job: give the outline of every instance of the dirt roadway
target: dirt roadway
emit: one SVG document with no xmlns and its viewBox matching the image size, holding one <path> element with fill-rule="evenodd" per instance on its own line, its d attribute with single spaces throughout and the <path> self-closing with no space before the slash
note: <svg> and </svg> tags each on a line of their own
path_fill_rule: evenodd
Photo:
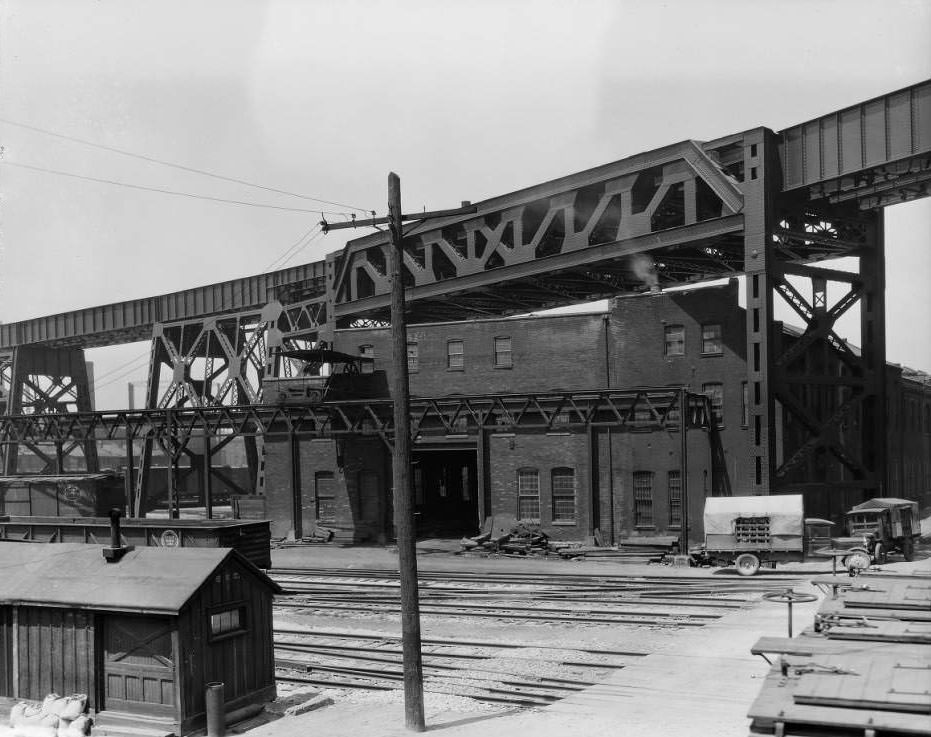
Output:
<svg viewBox="0 0 931 737">
<path fill-rule="evenodd" d="M 749 725 L 745 715 L 769 667 L 763 660 L 750 654 L 750 648 L 760 636 L 786 634 L 786 606 L 760 601 L 698 629 L 639 635 L 634 627 L 622 636 L 630 647 L 637 647 L 649 637 L 651 654 L 605 678 L 603 682 L 542 709 L 502 709 L 479 704 L 468 699 L 427 693 L 425 699 L 428 731 L 448 737 L 485 737 L 488 733 L 531 734 L 535 737 L 728 737 L 745 737 Z M 332 705 L 299 716 L 285 717 L 243 730 L 246 737 L 301 737 L 318 734 L 334 737 L 392 737 L 411 734 L 405 727 L 403 700 L 400 691 L 369 694 L 336 692 Z M 596 562 L 572 563 L 567 561 L 462 558 L 438 551 L 442 547 L 427 542 L 419 546 L 421 570 L 512 570 L 615 574 L 682 575 L 720 578 L 733 572 Z M 377 548 L 278 550 L 274 556 L 276 566 L 301 566 L 396 568 L 393 552 Z M 810 622 L 820 603 L 820 592 L 805 582 L 794 589 L 819 594 L 819 601 L 795 606 L 795 632 Z M 931 571 L 931 554 L 923 552 L 917 562 L 892 562 L 882 568 L 891 572 Z M 805 563 L 780 568 L 779 573 L 794 573 L 806 578 L 830 572 L 830 563 Z M 472 633 L 471 627 L 451 632 L 446 624 L 447 635 L 461 637 Z M 438 634 L 425 619 L 424 635 Z M 585 637 L 594 628 L 587 633 L 574 630 L 572 636 Z"/>
</svg>

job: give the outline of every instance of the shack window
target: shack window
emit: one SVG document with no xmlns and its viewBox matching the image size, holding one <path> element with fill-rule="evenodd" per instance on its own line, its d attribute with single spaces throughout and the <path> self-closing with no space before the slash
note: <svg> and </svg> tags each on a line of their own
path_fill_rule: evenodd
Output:
<svg viewBox="0 0 931 737">
<path fill-rule="evenodd" d="M 409 372 L 417 372 L 419 369 L 419 356 L 418 343 L 415 341 L 409 341 L 407 344 L 407 363 Z"/>
<path fill-rule="evenodd" d="M 555 468 L 551 474 L 552 487 L 553 523 L 574 523 L 576 516 L 576 489 L 575 472 L 573 468 Z"/>
<path fill-rule="evenodd" d="M 540 519 L 540 495 L 539 472 L 535 469 L 520 469 L 518 473 L 518 519 Z"/>
<path fill-rule="evenodd" d="M 512 357 L 511 337 L 494 337 L 494 366 L 497 368 L 510 368 L 513 366 Z"/>
<path fill-rule="evenodd" d="M 706 383 L 702 385 L 702 393 L 706 394 L 711 400 L 712 417 L 716 427 L 723 427 L 724 423 L 724 410 L 723 406 L 724 398 L 724 393 L 723 384 L 718 382 Z"/>
<path fill-rule="evenodd" d="M 650 527 L 654 526 L 653 513 L 653 473 L 648 471 L 636 471 L 633 475 L 634 509 L 634 522 L 636 527 Z"/>
<path fill-rule="evenodd" d="M 371 361 L 363 361 L 361 364 L 361 373 L 373 373 L 374 369 L 374 363 L 375 353 L 374 346 L 369 344 L 359 346 L 359 352 L 362 357 L 372 359 Z"/>
<path fill-rule="evenodd" d="M 335 484 L 333 471 L 317 471 L 315 477 L 316 518 L 320 523 L 331 523 L 335 522 Z"/>
<path fill-rule="evenodd" d="M 719 354 L 723 352 L 722 329 L 721 324 L 707 324 L 702 326 L 702 345 L 701 354 Z"/>
<path fill-rule="evenodd" d="M 245 607 L 241 605 L 237 605 L 212 612 L 209 616 L 210 635 L 211 639 L 245 633 L 246 631 L 246 616 Z"/>
<path fill-rule="evenodd" d="M 665 356 L 676 356 L 685 354 L 685 328 L 681 325 L 667 325 L 665 328 Z"/>
<path fill-rule="evenodd" d="M 682 496 L 681 473 L 679 470 L 668 471 L 667 480 L 669 510 L 669 525 L 672 527 L 679 527 L 682 523 Z"/>
<path fill-rule="evenodd" d="M 451 370 L 464 370 L 464 343 L 460 340 L 452 340 L 447 342 L 447 368 Z"/>
</svg>

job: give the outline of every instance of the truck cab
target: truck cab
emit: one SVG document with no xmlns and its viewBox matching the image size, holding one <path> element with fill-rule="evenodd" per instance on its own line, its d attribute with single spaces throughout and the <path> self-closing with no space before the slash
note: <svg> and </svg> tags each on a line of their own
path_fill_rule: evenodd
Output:
<svg viewBox="0 0 931 737">
<path fill-rule="evenodd" d="M 885 563 L 888 553 L 900 553 L 906 561 L 911 561 L 914 556 L 915 545 L 920 533 L 917 501 L 886 497 L 872 499 L 855 506 L 845 514 L 846 537 L 832 538 L 832 543 L 835 548 L 857 548 L 863 550 L 869 554 L 871 562 L 879 564 Z"/>
</svg>

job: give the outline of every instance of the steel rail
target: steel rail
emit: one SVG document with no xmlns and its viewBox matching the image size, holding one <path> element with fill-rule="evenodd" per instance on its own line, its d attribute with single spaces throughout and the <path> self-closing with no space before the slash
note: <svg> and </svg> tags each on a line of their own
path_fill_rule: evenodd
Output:
<svg viewBox="0 0 931 737">
<path fill-rule="evenodd" d="M 608 594 L 582 597 L 574 596 L 570 593 L 547 592 L 542 594 L 534 591 L 511 591 L 504 590 L 492 592 L 447 589 L 439 592 L 431 588 L 421 588 L 419 592 L 421 601 L 428 599 L 450 600 L 459 599 L 469 600 L 498 599 L 514 600 L 529 599 L 536 601 L 576 603 L 598 603 L 621 606 L 652 604 L 662 604 L 668 607 L 689 607 L 707 609 L 738 609 L 753 601 L 748 599 L 732 600 L 688 597 L 648 599 L 641 596 L 613 597 Z M 390 592 L 368 592 L 364 590 L 364 584 L 357 584 L 354 589 L 334 594 L 329 584 L 323 582 L 305 588 L 303 583 L 300 588 L 288 588 L 283 585 L 283 596 L 325 596 L 331 599 L 334 595 L 344 599 L 348 593 L 354 601 L 391 601 L 397 598 L 392 596 Z M 277 581 L 280 585 L 285 582 Z"/>
<path fill-rule="evenodd" d="M 328 653 L 334 655 L 340 652 L 362 652 L 396 654 L 400 655 L 402 651 L 398 649 L 394 649 L 341 645 L 316 645 L 312 643 L 300 643 L 276 641 L 274 646 L 286 649 L 295 648 L 299 651 Z M 585 668 L 597 670 L 617 670 L 625 668 L 628 664 L 561 660 L 549 662 L 572 667 Z M 461 659 L 466 660 L 485 660 L 496 657 L 492 654 L 433 652 L 423 652 L 423 658 Z M 524 660 L 538 662 L 539 658 L 532 658 L 517 656 L 508 656 L 512 660 Z M 546 680 L 563 680 L 559 679 L 546 678 Z M 576 648 L 566 648 L 572 650 Z"/>
<path fill-rule="evenodd" d="M 611 655 L 637 657 L 644 657 L 650 653 L 639 651 L 626 651 L 584 648 L 570 646 L 558 647 L 546 644 L 494 642 L 473 640 L 435 639 L 423 637 L 422 642 L 426 644 L 453 647 L 478 647 L 504 649 L 517 649 L 570 650 L 599 655 Z M 346 631 L 334 632 L 275 627 L 274 633 L 302 635 L 315 637 L 357 640 L 374 640 L 379 641 L 390 640 L 400 642 L 401 636 L 383 633 L 373 634 L 366 634 Z"/>
<path fill-rule="evenodd" d="M 650 611 L 628 610 L 615 611 L 610 609 L 581 609 L 546 607 L 526 607 L 507 605 L 487 605 L 460 603 L 428 602 L 426 606 L 438 609 L 466 610 L 470 611 L 489 610 L 505 610 L 511 612 L 550 613 L 548 612 L 571 614 L 575 613 L 592 615 L 599 614 L 613 614 L 618 613 L 630 616 L 656 616 L 665 618 L 676 617 L 687 617 L 697 619 L 714 619 L 721 618 L 722 614 L 706 613 L 692 613 L 682 612 L 678 613 Z M 392 604 L 399 603 L 399 597 L 350 597 L 342 596 L 337 603 L 376 604 Z M 321 593 L 308 599 L 314 602 L 323 602 L 332 601 L 332 597 L 326 597 Z M 505 601 L 508 597 L 502 596 L 500 600 Z M 611 605 L 615 602 L 603 602 Z"/>
<path fill-rule="evenodd" d="M 547 688 L 577 691 L 597 684 L 589 681 L 554 678 L 543 676 L 534 676 L 533 680 L 525 681 L 512 680 L 514 675 L 504 671 L 478 667 L 466 667 L 462 665 L 443 663 L 424 663 L 424 673 L 432 669 L 457 673 L 486 673 L 508 677 L 496 679 L 500 683 L 519 685 L 528 684 L 546 685 L 539 682 L 546 681 L 559 685 L 546 686 Z M 383 657 L 376 655 L 333 653 L 310 646 L 293 645 L 288 643 L 276 643 L 274 649 L 291 652 L 353 661 L 387 663 L 400 666 L 404 665 L 400 657 Z M 424 654 L 424 659 L 446 658 L 446 655 Z M 307 661 L 307 665 L 313 667 L 317 665 L 317 661 Z M 488 656 L 475 656 L 484 660 L 490 660 Z M 390 655 L 392 651 L 369 651 L 364 652 L 384 652 Z M 402 651 L 393 651 L 396 655 L 400 656 Z"/>
<path fill-rule="evenodd" d="M 509 608 L 497 607 L 489 607 L 484 611 L 467 611 L 456 614 L 441 610 L 437 612 L 436 605 L 425 605 L 421 607 L 421 614 L 426 614 L 483 618 L 512 619 L 534 621 L 567 622 L 581 622 L 593 624 L 638 624 L 660 626 L 702 627 L 707 623 L 702 621 L 680 620 L 674 621 L 659 619 L 635 619 L 628 617 L 607 617 L 601 618 L 589 616 L 535 616 L 529 613 L 519 614 L 507 614 Z M 332 603 L 326 607 L 314 602 L 305 603 L 276 601 L 273 606 L 280 607 L 329 611 L 360 612 L 370 614 L 398 613 L 401 607 L 393 608 L 382 607 L 378 609 L 356 605 L 343 606 Z M 675 616 L 673 615 L 656 613 L 648 616 Z M 707 616 L 717 618 L 716 614 Z"/>
</svg>

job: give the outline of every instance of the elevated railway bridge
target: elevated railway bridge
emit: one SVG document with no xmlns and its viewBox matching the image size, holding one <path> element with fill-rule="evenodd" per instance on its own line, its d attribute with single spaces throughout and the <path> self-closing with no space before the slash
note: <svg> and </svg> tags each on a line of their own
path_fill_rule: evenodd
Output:
<svg viewBox="0 0 931 737">
<path fill-rule="evenodd" d="M 707 142 L 685 141 L 477 203 L 475 213 L 415 224 L 406 234 L 403 259 L 410 322 L 432 322 L 520 313 L 658 287 L 667 288 L 742 274 L 746 276 L 746 356 L 753 476 L 748 493 L 770 493 L 797 483 L 812 465 L 842 467 L 844 483 L 880 493 L 885 466 L 885 304 L 883 207 L 928 195 L 931 178 L 931 81 L 925 81 L 776 132 L 760 127 Z M 388 235 L 380 232 L 357 238 L 321 261 L 189 290 L 0 325 L 0 439 L 5 473 L 15 473 L 22 453 L 38 454 L 52 471 L 71 453 L 84 458 L 89 471 L 95 468 L 94 435 L 73 428 L 120 422 L 127 438 L 139 430 L 131 413 L 92 413 L 82 352 L 89 348 L 151 339 L 152 343 L 146 406 L 176 429 L 149 435 L 139 475 L 144 481 L 154 436 L 170 454 L 183 443 L 185 417 L 237 407 L 248 419 L 223 431 L 253 437 L 264 423 L 241 408 L 261 401 L 262 379 L 294 370 L 273 348 L 296 348 L 331 338 L 337 328 L 387 323 L 389 310 Z M 780 299 L 792 308 L 805 330 L 788 351 L 777 354 L 774 308 Z M 777 454 L 777 417 L 787 414 L 804 430 L 804 442 Z M 837 319 L 857 305 L 861 318 L 857 352 L 833 330 Z M 842 442 L 840 428 L 855 417 L 860 442 Z M 854 270 L 831 268 L 831 260 L 854 256 Z M 829 299 L 828 284 L 840 285 L 840 297 Z M 825 350 L 841 359 L 840 376 Z M 42 438 L 23 429 L 45 427 Z"/>
</svg>

